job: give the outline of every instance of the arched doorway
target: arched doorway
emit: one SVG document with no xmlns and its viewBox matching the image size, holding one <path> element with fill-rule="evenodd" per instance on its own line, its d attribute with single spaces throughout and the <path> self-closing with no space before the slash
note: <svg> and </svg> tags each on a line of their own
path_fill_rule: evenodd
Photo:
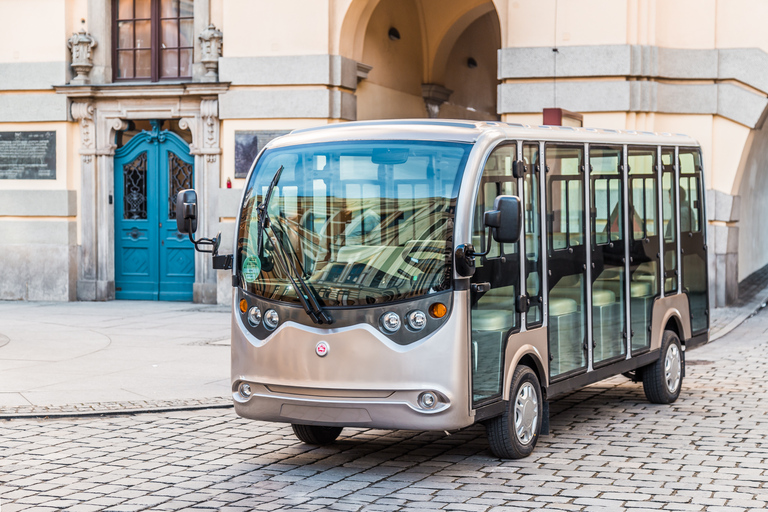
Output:
<svg viewBox="0 0 768 512">
<path fill-rule="evenodd" d="M 195 275 L 195 254 L 192 244 L 187 237 L 178 232 L 175 217 L 175 197 L 179 190 L 193 187 L 194 160 L 190 154 L 188 145 L 177 133 L 161 129 L 162 121 L 151 121 L 151 130 L 144 130 L 131 138 L 129 142 L 115 151 L 114 163 L 115 175 L 115 297 L 121 299 L 190 301 L 193 297 L 193 286 Z"/>
<path fill-rule="evenodd" d="M 501 45 L 501 28 L 494 4 L 488 0 L 358 0 L 350 5 L 342 27 L 340 52 L 372 68 L 366 78 L 357 87 L 357 119 L 432 117 L 496 120 L 497 77 L 497 52 Z"/>
</svg>

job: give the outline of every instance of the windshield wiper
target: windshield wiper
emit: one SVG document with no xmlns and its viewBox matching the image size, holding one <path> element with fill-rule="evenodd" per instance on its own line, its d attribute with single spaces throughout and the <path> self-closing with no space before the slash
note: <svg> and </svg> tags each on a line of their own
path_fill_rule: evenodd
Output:
<svg viewBox="0 0 768 512">
<path fill-rule="evenodd" d="M 302 277 L 300 272 L 296 266 L 294 259 L 285 248 L 282 243 L 282 238 L 269 220 L 267 225 L 272 233 L 272 242 L 275 247 L 278 261 L 294 287 L 298 298 L 302 306 L 315 323 L 320 324 L 333 324 L 333 318 L 320 306 L 315 293 Z"/>
<path fill-rule="evenodd" d="M 282 240 L 273 226 L 267 212 L 272 193 L 278 182 L 284 168 L 282 165 L 274 175 L 261 204 L 257 207 L 259 218 L 259 231 L 257 235 L 257 254 L 263 258 L 263 238 L 267 227 L 271 229 L 273 242 L 280 264 L 297 292 L 297 296 L 302 306 L 316 324 L 333 324 L 333 318 L 322 309 L 314 292 L 307 284 L 296 266 L 292 255 L 288 253 L 283 245 Z"/>
<path fill-rule="evenodd" d="M 268 218 L 267 209 L 273 192 L 285 167 L 281 165 L 274 175 L 266 192 L 263 200 L 257 207 L 258 217 L 257 253 L 260 259 L 263 257 L 263 236 L 265 232 L 265 226 Z"/>
</svg>

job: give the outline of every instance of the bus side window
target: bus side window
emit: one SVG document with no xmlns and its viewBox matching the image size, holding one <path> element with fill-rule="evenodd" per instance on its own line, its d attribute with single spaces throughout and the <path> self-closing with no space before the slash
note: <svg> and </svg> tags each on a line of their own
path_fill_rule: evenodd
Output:
<svg viewBox="0 0 768 512">
<path fill-rule="evenodd" d="M 698 149 L 679 149 L 680 178 L 680 232 L 682 279 L 681 290 L 688 295 L 691 319 L 691 328 L 694 335 L 706 330 L 708 325 L 707 262 L 705 231 L 703 228 L 702 179 L 701 155 Z"/>
<path fill-rule="evenodd" d="M 523 161 L 525 165 L 524 185 L 524 219 L 526 271 L 525 281 L 526 285 L 525 292 L 529 300 L 529 306 L 526 317 L 526 326 L 530 328 L 540 325 L 542 321 L 542 306 L 543 302 L 541 286 L 542 278 L 541 240 L 540 173 L 539 143 L 528 143 L 523 145 Z"/>
<path fill-rule="evenodd" d="M 662 222 L 664 265 L 664 294 L 670 294 L 677 291 L 677 230 L 675 210 L 677 191 L 675 184 L 674 149 L 670 148 L 662 148 Z"/>
<path fill-rule="evenodd" d="M 548 263 L 548 336 L 550 355 L 550 375 L 554 377 L 583 368 L 586 364 L 585 338 L 586 334 L 586 251 L 584 241 L 585 226 L 584 219 L 585 202 L 584 191 L 584 146 L 547 143 L 545 147 L 546 166 Z"/>
</svg>

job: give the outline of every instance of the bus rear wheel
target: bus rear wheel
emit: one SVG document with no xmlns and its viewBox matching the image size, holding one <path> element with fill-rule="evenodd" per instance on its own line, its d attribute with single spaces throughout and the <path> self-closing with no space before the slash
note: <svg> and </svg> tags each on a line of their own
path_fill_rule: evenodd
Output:
<svg viewBox="0 0 768 512">
<path fill-rule="evenodd" d="M 315 445 L 325 445 L 334 442 L 338 437 L 343 429 L 343 427 L 333 427 L 310 425 L 296 424 L 292 424 L 292 428 L 295 435 L 303 443 Z"/>
<path fill-rule="evenodd" d="M 646 397 L 651 403 L 666 404 L 673 403 L 678 397 L 682 387 L 684 358 L 679 338 L 673 331 L 665 331 L 662 339 L 660 359 L 645 367 L 642 373 L 643 386 Z"/>
<path fill-rule="evenodd" d="M 541 389 L 538 378 L 535 373 L 530 367 L 522 365 L 516 368 L 512 378 L 510 399 L 506 404 L 505 412 L 500 416 L 490 420 L 485 424 L 490 447 L 493 454 L 499 458 L 518 459 L 526 457 L 533 452 L 540 433 L 543 414 L 543 402 Z"/>
</svg>

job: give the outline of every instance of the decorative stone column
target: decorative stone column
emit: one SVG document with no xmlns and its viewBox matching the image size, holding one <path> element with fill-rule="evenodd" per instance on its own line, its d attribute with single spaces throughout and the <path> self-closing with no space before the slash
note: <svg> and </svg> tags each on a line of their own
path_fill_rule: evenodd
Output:
<svg viewBox="0 0 768 512">
<path fill-rule="evenodd" d="M 78 269 L 77 292 L 77 300 L 97 300 L 96 284 L 97 276 L 97 251 L 95 207 L 92 201 L 81 200 L 80 227 L 81 240 Z M 76 101 L 71 104 L 71 114 L 73 118 L 80 126 L 81 145 L 80 152 L 81 157 L 80 190 L 81 197 L 95 198 L 96 182 L 94 159 L 95 152 L 94 113 L 94 105 L 88 101 Z"/>
<path fill-rule="evenodd" d="M 219 136 L 218 101 L 212 98 L 201 99 L 199 116 L 182 118 L 179 123 L 181 129 L 189 129 L 192 134 L 193 142 L 190 146 L 190 153 L 195 157 L 195 180 L 194 187 L 197 192 L 199 202 L 198 237 L 214 237 L 220 229 L 218 201 L 220 170 L 219 156 L 221 152 Z M 193 301 L 197 303 L 217 303 L 218 299 L 217 283 L 219 278 L 212 266 L 210 255 L 195 252 L 195 283 L 193 287 Z M 229 247 L 222 247 L 222 253 L 229 253 Z"/>
<path fill-rule="evenodd" d="M 429 119 L 430 118 L 437 118 L 438 116 L 441 105 L 448 100 L 453 91 L 448 89 L 443 86 L 436 84 L 422 84 L 422 95 L 424 99 Z"/>
<path fill-rule="evenodd" d="M 201 79 L 206 82 L 214 82 L 218 81 L 218 60 L 222 53 L 222 42 L 223 36 L 222 32 L 215 28 L 214 24 L 210 24 L 198 37 L 201 43 L 201 61 L 207 72 Z"/>
<path fill-rule="evenodd" d="M 88 76 L 93 65 L 92 58 L 92 50 L 97 44 L 96 40 L 86 32 L 84 27 L 79 32 L 72 35 L 66 43 L 71 52 L 72 60 L 71 66 L 75 70 L 76 75 L 70 82 L 71 85 L 84 85 L 89 83 L 89 78 Z"/>
</svg>

